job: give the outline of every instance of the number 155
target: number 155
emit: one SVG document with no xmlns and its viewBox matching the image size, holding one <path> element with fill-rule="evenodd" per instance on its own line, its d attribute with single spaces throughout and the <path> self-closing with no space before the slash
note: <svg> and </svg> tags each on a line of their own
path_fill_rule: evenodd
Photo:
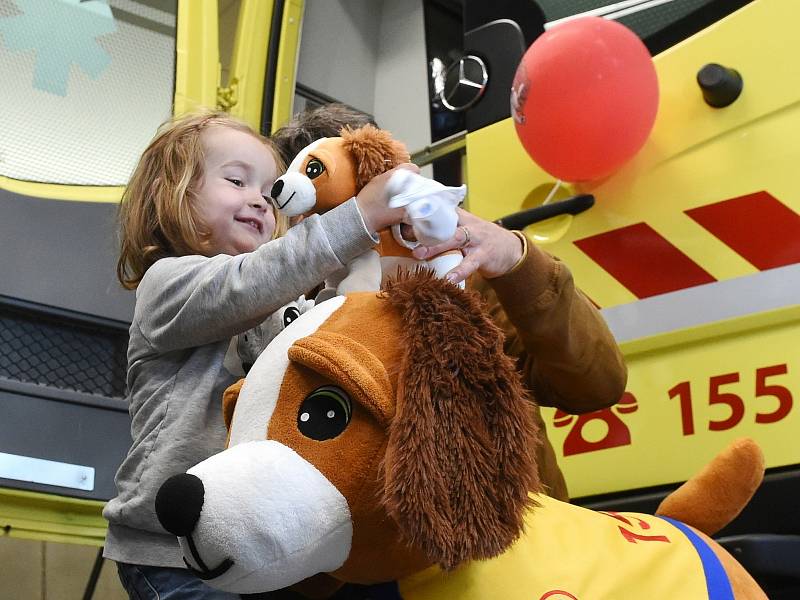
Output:
<svg viewBox="0 0 800 600">
<path fill-rule="evenodd" d="M 777 405 L 770 412 L 755 412 L 755 422 L 764 424 L 778 422 L 787 416 L 792 409 L 793 399 L 790 390 L 784 386 L 768 383 L 767 379 L 774 376 L 785 375 L 789 372 L 786 363 L 755 369 L 755 398 L 770 397 L 774 398 L 770 403 Z M 709 377 L 709 406 L 719 404 L 729 406 L 730 415 L 721 420 L 709 420 L 707 428 L 711 431 L 723 431 L 733 428 L 741 422 L 745 414 L 745 403 L 742 397 L 730 391 L 723 391 L 721 387 L 740 382 L 739 372 L 735 372 Z M 668 392 L 670 398 L 679 397 L 683 435 L 687 436 L 695 433 L 692 392 L 690 382 L 684 381 L 671 388 Z M 763 401 L 763 405 L 769 407 L 770 402 Z"/>
</svg>

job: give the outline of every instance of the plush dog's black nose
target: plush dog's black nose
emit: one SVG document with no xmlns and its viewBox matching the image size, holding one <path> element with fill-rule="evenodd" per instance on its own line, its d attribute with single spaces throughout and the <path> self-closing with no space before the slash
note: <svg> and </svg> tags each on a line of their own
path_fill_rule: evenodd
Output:
<svg viewBox="0 0 800 600">
<path fill-rule="evenodd" d="M 204 500 L 204 487 L 202 481 L 197 477 L 187 473 L 173 476 L 166 480 L 158 490 L 155 501 L 155 508 L 157 516 L 162 526 L 172 534 L 182 537 L 189 535 L 193 530 L 200 516 Z"/>
<path fill-rule="evenodd" d="M 271 190 L 270 196 L 275 199 L 280 195 L 284 186 L 284 182 L 280 179 L 275 181 L 275 182 Z"/>
</svg>

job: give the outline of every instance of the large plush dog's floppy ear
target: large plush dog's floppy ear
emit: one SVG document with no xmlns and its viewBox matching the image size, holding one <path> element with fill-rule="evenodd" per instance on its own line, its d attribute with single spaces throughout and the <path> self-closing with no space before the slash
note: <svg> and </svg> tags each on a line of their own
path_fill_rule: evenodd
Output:
<svg viewBox="0 0 800 600">
<path fill-rule="evenodd" d="M 406 325 L 404 333 L 404 356 L 400 367 L 396 413 L 390 427 L 383 474 L 385 507 L 411 545 L 422 549 L 428 558 L 449 570 L 463 561 L 493 557 L 507 548 L 522 532 L 524 511 L 534 504 L 528 493 L 540 489 L 534 455 L 539 437 L 533 417 L 533 407 L 511 359 L 503 352 L 503 334 L 489 317 L 476 293 L 466 292 L 445 281 L 428 274 L 418 273 L 389 282 L 385 293 L 389 302 L 399 310 Z"/>
<path fill-rule="evenodd" d="M 389 132 L 377 128 L 371 125 L 367 125 L 357 129 L 344 128 L 340 133 L 344 141 L 344 147 L 353 157 L 356 170 L 356 182 L 357 190 L 361 189 L 374 177 L 410 160 L 410 156 L 405 146 L 400 142 L 394 139 Z"/>
</svg>

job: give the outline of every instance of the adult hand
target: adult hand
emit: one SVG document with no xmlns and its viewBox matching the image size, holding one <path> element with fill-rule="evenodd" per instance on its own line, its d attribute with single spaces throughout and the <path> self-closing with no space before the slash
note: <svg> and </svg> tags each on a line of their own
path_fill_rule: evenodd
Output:
<svg viewBox="0 0 800 600">
<path fill-rule="evenodd" d="M 445 278 L 454 283 L 459 283 L 476 271 L 485 278 L 489 279 L 503 275 L 510 271 L 522 257 L 524 248 L 521 239 L 515 234 L 494 223 L 485 220 L 462 209 L 457 209 L 459 217 L 456 232 L 451 240 L 432 246 L 419 246 L 413 250 L 414 257 L 421 260 L 429 258 L 449 250 L 460 248 L 464 257 L 461 263 L 447 274 Z"/>
</svg>

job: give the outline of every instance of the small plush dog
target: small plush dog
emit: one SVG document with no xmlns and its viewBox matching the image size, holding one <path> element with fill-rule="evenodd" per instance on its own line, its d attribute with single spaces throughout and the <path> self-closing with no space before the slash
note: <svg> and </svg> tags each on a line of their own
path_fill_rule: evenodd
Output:
<svg viewBox="0 0 800 600">
<path fill-rule="evenodd" d="M 390 281 L 384 292 L 339 296 L 318 305 L 287 326 L 260 355 L 245 380 L 226 391 L 223 411 L 229 432 L 229 448 L 164 483 L 155 503 L 163 527 L 177 535 L 188 567 L 212 586 L 237 593 L 256 593 L 292 586 L 302 592 L 309 586 L 395 581 L 404 600 L 478 600 L 761 599 L 767 598 L 738 562 L 708 536 L 669 517 L 688 516 L 701 523 L 712 512 L 714 526 L 722 526 L 744 506 L 763 476 L 763 457 L 755 444 L 739 443 L 669 498 L 659 516 L 625 513 L 598 513 L 540 495 L 535 458 L 537 435 L 530 404 L 513 361 L 503 353 L 503 337 L 475 294 L 421 272 Z"/>
<path fill-rule="evenodd" d="M 319 139 L 302 150 L 288 167 L 287 172 L 276 180 L 271 192 L 273 202 L 277 209 L 289 217 L 316 213 L 321 214 L 351 199 L 374 177 L 411 160 L 405 146 L 386 131 L 368 125 L 358 129 L 343 128 L 340 136 Z M 377 291 L 385 275 L 393 275 L 398 268 L 429 267 L 440 277 L 459 264 L 462 258 L 460 251 L 451 251 L 425 261 L 415 260 L 410 252 L 420 243 L 431 245 L 448 240 L 454 235 L 458 220 L 455 209 L 465 196 L 467 186 L 449 187 L 404 169 L 395 173 L 387 186 L 391 207 L 405 207 L 409 227 L 396 226 L 380 233 L 381 240 L 375 252 L 371 251 L 355 259 L 346 269 L 327 282 L 329 287 L 335 287 L 341 294 L 356 291 Z"/>
</svg>

